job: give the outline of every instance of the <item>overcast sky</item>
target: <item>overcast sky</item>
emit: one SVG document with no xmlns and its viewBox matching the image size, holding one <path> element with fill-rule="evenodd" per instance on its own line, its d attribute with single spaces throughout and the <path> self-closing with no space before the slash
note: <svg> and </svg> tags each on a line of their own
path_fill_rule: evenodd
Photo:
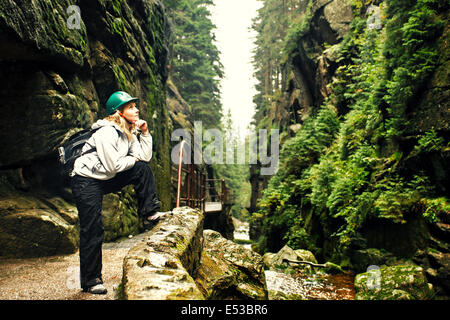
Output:
<svg viewBox="0 0 450 320">
<path fill-rule="evenodd" d="M 256 16 L 258 7 L 262 6 L 262 2 L 257 0 L 214 0 L 215 6 L 210 8 L 212 21 L 216 26 L 216 44 L 221 54 L 220 58 L 224 68 L 225 76 L 221 83 L 221 88 L 223 111 L 225 116 L 230 108 L 234 126 L 239 131 L 241 139 L 244 138 L 247 127 L 251 121 L 254 113 L 254 106 L 252 99 L 256 92 L 254 88 L 255 82 L 253 77 L 252 52 L 254 45 L 255 32 L 249 28 L 251 28 L 252 19 Z"/>
</svg>

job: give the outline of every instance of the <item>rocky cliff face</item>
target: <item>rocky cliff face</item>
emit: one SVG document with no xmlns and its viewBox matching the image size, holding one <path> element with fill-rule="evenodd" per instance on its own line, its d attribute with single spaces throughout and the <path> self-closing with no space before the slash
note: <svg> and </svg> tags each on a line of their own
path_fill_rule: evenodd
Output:
<svg viewBox="0 0 450 320">
<path fill-rule="evenodd" d="M 287 155 L 280 174 L 268 185 L 274 193 L 264 199 L 263 208 L 255 217 L 251 232 L 253 240 L 263 233 L 260 242 L 262 248 L 272 250 L 282 247 L 287 239 L 298 246 L 311 248 L 320 259 L 334 256 L 342 264 L 362 272 L 370 265 L 393 265 L 403 259 L 410 259 L 422 267 L 429 281 L 438 288 L 438 292 L 448 294 L 448 284 L 443 280 L 448 273 L 448 185 L 449 131 L 450 115 L 449 111 L 448 6 L 438 2 L 432 4 L 413 0 L 411 6 L 393 1 L 352 1 L 353 8 L 345 1 L 317 1 L 305 11 L 304 25 L 286 63 L 288 83 L 284 91 L 270 107 L 269 124 L 275 123 L 283 132 L 280 136 L 293 143 L 286 143 Z M 317 146 L 313 132 L 328 135 L 327 130 L 336 130 L 334 140 L 321 146 L 318 154 L 307 148 Z M 254 197 L 259 194 L 266 181 L 258 179 L 258 167 L 254 166 Z M 320 118 L 324 108 L 330 108 L 339 125 L 332 129 L 333 123 Z M 381 165 L 364 167 L 360 164 L 369 159 L 379 159 Z M 414 24 L 417 16 L 421 16 L 429 11 L 428 22 Z M 384 183 L 390 183 L 403 196 L 397 196 Z M 350 173 L 352 164 L 366 176 Z M 375 151 L 369 156 L 362 151 L 365 146 Z M 409 40 L 419 42 L 406 51 Z M 351 235 L 346 240 L 347 244 L 341 246 L 347 230 Z M 434 58 L 423 63 L 425 54 L 429 54 Z M 298 220 L 293 223 L 285 222 L 294 215 Z M 410 189 L 404 182 L 415 186 Z M 297 192 L 293 197 L 284 196 Z M 282 229 L 288 225 L 291 230 Z"/>
<path fill-rule="evenodd" d="M 295 49 L 283 67 L 288 81 L 282 88 L 283 94 L 279 99 L 272 102 L 271 110 L 268 115 L 271 124 L 276 124 L 278 128 L 286 133 L 281 137 L 294 136 L 312 108 L 317 107 L 330 95 L 329 85 L 338 66 L 335 50 L 337 44 L 341 42 L 344 36 L 350 30 L 350 24 L 353 19 L 353 13 L 350 4 L 343 0 L 318 0 L 312 2 L 311 10 L 306 7 L 307 1 L 303 2 L 303 13 L 309 21 L 308 26 L 299 38 Z M 267 185 L 268 177 L 259 175 L 260 165 L 252 165 L 250 171 L 250 178 L 252 189 L 250 211 L 255 211 L 257 200 L 262 196 L 262 191 Z"/>
<path fill-rule="evenodd" d="M 57 173 L 56 148 L 78 128 L 86 128 L 96 120 L 105 116 L 104 105 L 109 95 L 116 90 L 124 90 L 139 98 L 139 108 L 142 116 L 149 124 L 154 140 L 154 154 L 151 165 L 155 173 L 159 195 L 166 210 L 171 206 L 170 166 L 170 121 L 166 106 L 165 90 L 167 50 L 165 44 L 166 35 L 168 31 L 164 9 L 159 1 L 105 1 L 101 0 L 57 1 L 31 1 L 19 2 L 7 0 L 0 3 L 0 38 L 3 46 L 0 52 L 0 75 L 3 79 L 0 94 L 2 114 L 0 140 L 2 147 L 0 158 L 0 254 L 35 255 L 71 252 L 77 247 L 76 222 L 76 212 L 71 202 L 70 193 Z M 137 216 L 130 188 L 122 192 L 105 198 L 105 226 L 107 239 L 129 234 L 137 229 Z M 56 230 L 56 234 L 46 239 L 51 230 Z"/>
</svg>

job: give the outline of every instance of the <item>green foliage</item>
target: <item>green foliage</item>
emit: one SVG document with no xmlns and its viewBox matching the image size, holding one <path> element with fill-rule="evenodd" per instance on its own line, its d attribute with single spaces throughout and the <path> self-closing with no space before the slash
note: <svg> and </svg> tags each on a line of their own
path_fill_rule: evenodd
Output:
<svg viewBox="0 0 450 320">
<path fill-rule="evenodd" d="M 223 67 L 219 59 L 219 52 L 214 42 L 215 38 L 213 31 L 215 27 L 210 18 L 209 6 L 214 5 L 212 0 L 164 0 L 168 15 L 173 25 L 173 34 L 170 46 L 170 76 L 183 97 L 193 110 L 193 117 L 192 121 L 201 120 L 206 128 L 219 128 L 222 115 L 222 108 L 220 100 L 220 93 L 219 82 L 223 75 Z"/>
<path fill-rule="evenodd" d="M 426 132 L 423 136 L 419 138 L 418 143 L 415 147 L 415 151 L 419 153 L 421 152 L 425 152 L 440 151 L 443 149 L 444 145 L 444 140 L 442 137 L 438 137 L 437 133 L 435 130 L 431 130 Z"/>
<path fill-rule="evenodd" d="M 443 21 L 439 20 L 432 7 L 434 2 L 429 0 L 403 1 L 389 0 L 387 4 L 386 15 L 386 32 L 387 38 L 385 42 L 383 51 L 387 73 L 386 86 L 387 92 L 384 98 L 388 105 L 389 117 L 386 121 L 386 137 L 393 137 L 400 136 L 407 124 L 404 120 L 405 110 L 412 101 L 415 95 L 435 69 L 438 55 L 435 40 L 443 25 Z"/>
<path fill-rule="evenodd" d="M 286 62 L 288 58 L 296 48 L 297 46 L 298 39 L 302 37 L 307 32 L 310 27 L 310 23 L 312 18 L 312 12 L 313 0 L 309 0 L 306 8 L 305 13 L 295 18 L 289 22 L 290 24 L 286 32 L 286 35 L 284 39 L 283 48 L 282 47 L 283 53 L 282 62 Z"/>
<path fill-rule="evenodd" d="M 319 156 L 331 142 L 337 133 L 339 127 L 339 123 L 335 109 L 326 106 L 319 111 L 317 116 L 306 119 L 301 130 L 299 130 L 295 137 L 287 141 L 283 146 L 280 155 L 280 169 L 286 170 L 285 175 L 295 174 L 299 175 L 301 171 L 315 162 Z"/>
<path fill-rule="evenodd" d="M 442 215 L 449 215 L 450 213 L 450 204 L 449 204 L 447 199 L 443 197 L 440 198 L 430 199 L 423 198 L 425 199 L 421 199 L 421 201 L 425 207 L 423 214 L 429 223 L 436 223 L 438 220 L 437 216 Z"/>
<path fill-rule="evenodd" d="M 316 114 L 312 111 L 295 136 L 284 143 L 280 156 L 279 172 L 271 178 L 259 204 L 259 211 L 255 219 L 262 221 L 264 240 L 260 242 L 261 250 L 267 250 L 276 232 L 284 232 L 281 238 L 295 248 L 305 248 L 331 256 L 342 254 L 360 236 L 359 232 L 369 219 L 385 219 L 398 223 L 406 223 L 408 215 L 419 212 L 430 222 L 435 222 L 438 212 L 449 211 L 446 198 L 433 199 L 433 187 L 425 174 L 417 169 L 407 175 L 398 168 L 404 159 L 420 153 L 439 152 L 446 148 L 444 139 L 433 129 L 420 136 L 413 150 L 405 151 L 392 142 L 401 137 L 407 125 L 406 112 L 421 94 L 423 88 L 435 69 L 438 55 L 436 41 L 442 30 L 443 22 L 435 12 L 433 0 L 383 1 L 383 30 L 366 29 L 366 17 L 360 13 L 371 1 L 354 1 L 355 15 L 350 31 L 339 44 L 332 48 L 338 52 L 338 66 L 331 86 L 332 94 Z M 307 14 L 303 24 L 299 23 L 287 32 L 288 43 L 293 44 L 309 26 Z M 266 104 L 261 103 L 259 111 L 261 115 L 268 112 Z M 328 244 L 332 248 L 325 248 L 325 238 Z M 340 118 L 336 109 L 344 113 Z"/>
</svg>

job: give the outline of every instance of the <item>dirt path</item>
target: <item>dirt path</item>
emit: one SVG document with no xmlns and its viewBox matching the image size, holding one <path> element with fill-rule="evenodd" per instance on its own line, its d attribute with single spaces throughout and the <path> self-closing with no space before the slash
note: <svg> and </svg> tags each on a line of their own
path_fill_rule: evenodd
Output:
<svg viewBox="0 0 450 320">
<path fill-rule="evenodd" d="M 108 291 L 107 295 L 94 295 L 81 292 L 79 284 L 79 259 L 78 252 L 70 255 L 36 258 L 22 259 L 0 258 L 0 300 L 112 300 L 117 299 L 117 289 L 121 282 L 122 278 L 122 269 L 123 259 L 131 247 L 146 236 L 144 232 L 131 238 L 112 243 L 105 243 L 103 246 L 103 270 L 102 272 L 104 284 Z"/>
</svg>

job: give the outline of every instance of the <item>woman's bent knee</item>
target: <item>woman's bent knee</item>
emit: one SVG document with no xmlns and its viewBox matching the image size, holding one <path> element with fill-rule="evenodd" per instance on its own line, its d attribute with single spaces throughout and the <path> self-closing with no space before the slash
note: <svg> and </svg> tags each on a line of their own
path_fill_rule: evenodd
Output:
<svg viewBox="0 0 450 320">
<path fill-rule="evenodd" d="M 136 172 L 144 173 L 152 173 L 152 171 L 148 163 L 146 162 L 139 161 L 137 162 L 136 162 L 133 168 Z"/>
</svg>

